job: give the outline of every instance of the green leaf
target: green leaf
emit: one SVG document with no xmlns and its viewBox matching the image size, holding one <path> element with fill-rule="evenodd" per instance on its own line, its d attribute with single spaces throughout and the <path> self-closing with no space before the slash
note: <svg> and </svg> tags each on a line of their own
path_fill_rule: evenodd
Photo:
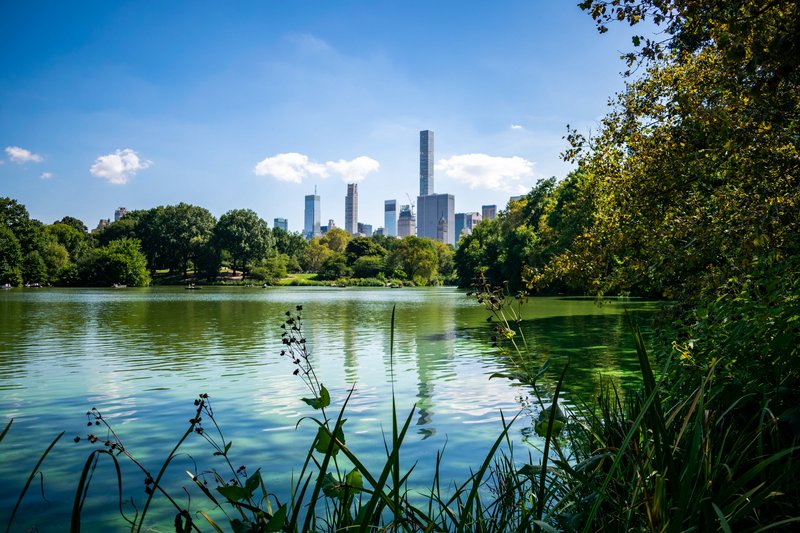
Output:
<svg viewBox="0 0 800 533">
<path fill-rule="evenodd" d="M 232 485 L 227 486 L 223 486 L 216 489 L 221 495 L 227 499 L 232 502 L 236 502 L 244 500 L 248 498 L 250 494 L 246 488 L 240 486 Z"/>
<path fill-rule="evenodd" d="M 259 487 L 261 482 L 260 468 L 247 479 L 245 483 L 245 487 L 248 492 L 248 498 L 252 498 L 253 495 Z"/>
<path fill-rule="evenodd" d="M 318 434 L 317 443 L 315 447 L 316 450 L 321 453 L 326 453 L 331 443 L 331 437 L 326 427 L 320 426 L 318 430 Z M 345 438 L 341 425 L 336 432 L 336 437 L 340 442 L 345 443 Z M 331 455 L 334 456 L 338 453 L 340 447 L 334 445 L 331 451 Z M 342 423 L 344 423 L 343 419 Z"/>
<path fill-rule="evenodd" d="M 337 479 L 333 475 L 333 474 L 329 472 L 325 474 L 322 486 L 323 493 L 330 498 L 338 498 L 341 493 L 341 486 Z"/>
<path fill-rule="evenodd" d="M 355 494 L 360 492 L 363 487 L 363 480 L 362 476 L 358 470 L 354 468 L 351 472 L 347 474 L 346 478 L 346 482 L 350 489 L 351 493 Z"/>
<path fill-rule="evenodd" d="M 322 384 L 321 386 L 320 397 L 310 398 L 302 398 L 302 401 L 306 403 L 315 409 L 319 409 L 327 407 L 330 405 L 330 396 L 328 390 Z"/>
<path fill-rule="evenodd" d="M 281 505 L 280 507 L 268 522 L 265 527 L 265 531 L 269 533 L 281 531 L 286 521 L 287 513 L 286 505 Z"/>
</svg>

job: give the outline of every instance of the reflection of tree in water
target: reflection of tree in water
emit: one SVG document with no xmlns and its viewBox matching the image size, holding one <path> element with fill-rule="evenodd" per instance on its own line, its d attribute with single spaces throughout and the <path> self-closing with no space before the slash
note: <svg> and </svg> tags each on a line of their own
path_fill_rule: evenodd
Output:
<svg viewBox="0 0 800 533">
<path fill-rule="evenodd" d="M 639 384 L 641 378 L 630 323 L 624 314 L 574 314 L 568 315 L 525 320 L 522 326 L 532 355 L 538 358 L 538 363 L 543 364 L 547 359 L 551 359 L 551 369 L 540 381 L 541 389 L 550 390 L 554 388 L 554 380 L 569 360 L 570 366 L 562 387 L 565 400 L 570 399 L 577 402 L 590 400 L 600 392 L 601 383 L 612 382 L 614 386 L 622 390 Z M 634 316 L 634 323 L 647 324 L 647 314 Z M 506 359 L 502 364 L 508 364 Z"/>
</svg>

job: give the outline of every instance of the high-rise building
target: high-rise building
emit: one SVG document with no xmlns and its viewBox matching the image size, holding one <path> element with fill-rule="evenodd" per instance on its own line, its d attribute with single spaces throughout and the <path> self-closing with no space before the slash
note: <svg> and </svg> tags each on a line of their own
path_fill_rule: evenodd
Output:
<svg viewBox="0 0 800 533">
<path fill-rule="evenodd" d="M 388 236 L 397 236 L 397 200 L 385 200 L 384 221 L 384 234 Z"/>
<path fill-rule="evenodd" d="M 279 228 L 287 232 L 288 232 L 288 222 L 286 218 L 274 218 L 274 228 L 278 229 Z"/>
<path fill-rule="evenodd" d="M 363 236 L 370 237 L 373 235 L 373 231 L 372 226 L 373 225 L 359 222 L 358 225 L 358 234 Z"/>
<path fill-rule="evenodd" d="M 358 230 L 358 191 L 356 183 L 347 184 L 347 194 L 345 200 L 345 225 L 344 230 L 351 234 L 357 234 Z"/>
<path fill-rule="evenodd" d="M 427 130 L 422 130 L 420 134 L 420 196 L 426 196 L 434 193 L 434 135 L 433 131 Z"/>
<path fill-rule="evenodd" d="M 449 194 L 434 194 L 434 138 L 433 131 L 423 129 L 420 133 L 420 195 L 417 200 L 417 235 L 441 241 L 447 244 L 455 244 L 455 237 L 454 196 Z"/>
<path fill-rule="evenodd" d="M 446 244 L 455 245 L 455 214 L 454 209 L 455 203 L 454 194 L 431 194 L 417 198 L 417 235 L 437 240 Z"/>
<path fill-rule="evenodd" d="M 309 240 L 320 235 L 320 196 L 314 194 L 305 196 L 304 225 L 304 236 Z"/>
<path fill-rule="evenodd" d="M 455 213 L 455 239 L 457 244 L 462 235 L 467 235 L 471 234 L 474 228 L 482 219 L 481 213 L 475 212 L 470 212 L 466 213 Z"/>
<path fill-rule="evenodd" d="M 115 210 L 114 219 L 115 222 L 120 220 L 122 218 L 127 214 L 127 208 L 123 207 L 119 207 L 119 208 Z"/>
<path fill-rule="evenodd" d="M 398 237 L 402 238 L 409 236 L 416 235 L 416 219 L 413 211 L 411 205 L 401 205 L 398 220 Z"/>
<path fill-rule="evenodd" d="M 486 220 L 492 220 L 496 217 L 497 211 L 497 205 L 482 205 L 482 218 Z"/>
</svg>

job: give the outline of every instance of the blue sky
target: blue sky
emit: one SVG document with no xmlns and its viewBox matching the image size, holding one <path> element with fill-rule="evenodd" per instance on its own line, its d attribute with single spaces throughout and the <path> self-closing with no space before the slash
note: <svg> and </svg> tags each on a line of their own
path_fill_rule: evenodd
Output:
<svg viewBox="0 0 800 533">
<path fill-rule="evenodd" d="M 24 203 L 33 217 L 49 223 L 68 215 L 82 219 L 91 229 L 120 206 L 135 209 L 186 202 L 206 207 L 217 217 L 233 208 L 252 208 L 272 226 L 273 217 L 288 217 L 290 230 L 302 230 L 303 196 L 319 189 L 323 224 L 330 219 L 343 226 L 346 181 L 359 181 L 359 221 L 383 226 L 383 200 L 396 199 L 402 204 L 419 193 L 419 130 L 435 131 L 435 190 L 456 195 L 456 212 L 479 211 L 482 204 L 505 206 L 509 196 L 529 189 L 540 178 L 565 176 L 571 167 L 559 159 L 567 123 L 588 134 L 605 112 L 609 96 L 623 88 L 621 52 L 630 49 L 630 33 L 621 27 L 599 36 L 591 19 L 570 1 L 348 1 L 125 2 L 105 1 L 3 2 L 0 8 L 0 194 Z"/>
</svg>

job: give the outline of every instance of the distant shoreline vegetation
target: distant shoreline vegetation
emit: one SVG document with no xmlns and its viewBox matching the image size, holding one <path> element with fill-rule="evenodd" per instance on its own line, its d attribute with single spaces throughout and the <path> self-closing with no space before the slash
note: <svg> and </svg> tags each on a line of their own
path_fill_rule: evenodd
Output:
<svg viewBox="0 0 800 533">
<path fill-rule="evenodd" d="M 183 203 L 127 212 L 123 217 L 101 229 L 90 232 L 82 221 L 68 216 L 48 225 L 31 218 L 25 206 L 10 198 L 0 198 L 0 285 L 8 287 L 27 286 L 113 286 L 142 287 L 151 285 L 198 284 L 318 285 L 323 286 L 422 286 L 452 284 L 455 279 L 454 248 L 439 242 L 421 237 L 353 236 L 339 228 L 333 228 L 324 235 L 307 241 L 301 234 L 272 228 L 251 209 L 234 209 L 216 219 L 207 209 Z"/>
</svg>

